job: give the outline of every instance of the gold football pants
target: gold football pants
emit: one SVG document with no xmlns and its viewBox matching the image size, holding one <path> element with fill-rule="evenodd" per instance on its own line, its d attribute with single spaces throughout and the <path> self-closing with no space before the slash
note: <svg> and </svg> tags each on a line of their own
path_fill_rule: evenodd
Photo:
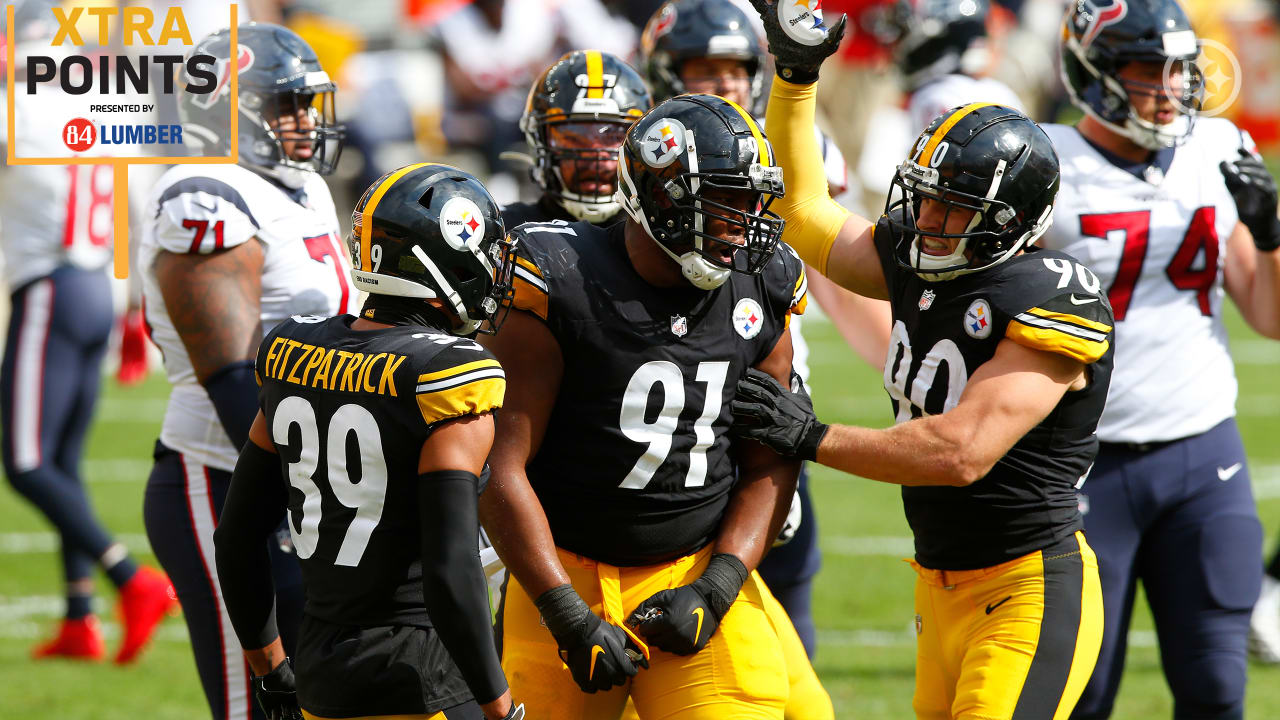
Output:
<svg viewBox="0 0 1280 720">
<path fill-rule="evenodd" d="M 1096 557 L 1079 531 L 1053 546 L 989 568 L 964 571 L 931 570 L 912 562 L 918 574 L 915 589 L 917 644 L 916 684 L 913 704 L 918 720 L 1066 720 L 1077 702 L 1099 655 L 1103 624 L 1103 609 Z"/>
<path fill-rule="evenodd" d="M 614 720 L 619 718 L 629 695 L 643 720 L 781 720 L 789 691 L 782 645 L 765 608 L 768 590 L 754 571 L 704 649 L 689 657 L 648 648 L 650 665 L 627 683 L 608 692 L 582 693 L 558 654 L 557 644 L 542 621 L 532 601 L 513 576 L 509 578 L 499 619 L 499 632 L 503 666 L 515 701 L 525 703 L 527 720 Z M 689 584 L 700 576 L 712 555 L 709 547 L 695 554 L 662 564 L 642 567 L 616 567 L 562 550 L 558 553 L 575 589 L 594 612 L 613 624 L 621 625 L 633 609 L 656 592 Z"/>
</svg>

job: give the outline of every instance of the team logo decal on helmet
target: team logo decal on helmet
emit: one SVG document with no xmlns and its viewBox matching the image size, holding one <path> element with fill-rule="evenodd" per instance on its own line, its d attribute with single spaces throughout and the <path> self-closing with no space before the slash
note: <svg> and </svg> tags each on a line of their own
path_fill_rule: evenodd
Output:
<svg viewBox="0 0 1280 720">
<path fill-rule="evenodd" d="M 229 60 L 223 58 L 216 61 L 218 80 L 218 85 L 213 92 L 192 98 L 192 104 L 206 110 L 212 107 L 224 93 L 229 93 L 229 82 L 231 77 Z M 254 60 L 254 54 L 251 47 L 239 43 L 237 59 L 237 72 L 243 72 L 248 70 L 252 67 Z"/>
<path fill-rule="evenodd" d="M 1128 12 L 1128 7 L 1125 0 L 1112 0 L 1110 5 L 1104 7 L 1091 0 L 1087 0 L 1083 3 L 1084 9 L 1076 17 L 1075 22 L 1080 33 L 1080 46 L 1087 49 L 1102 30 L 1108 25 L 1114 24 L 1124 19 Z"/>
<path fill-rule="evenodd" d="M 463 196 L 454 196 L 445 203 L 440 212 L 440 228 L 447 242 L 456 250 L 474 250 L 478 245 L 485 232 L 485 222 L 483 214 L 472 200 Z"/>
<path fill-rule="evenodd" d="M 776 7 L 781 26 L 791 38 L 807 46 L 814 46 L 823 42 L 827 36 L 821 8 L 822 0 L 796 0 L 792 2 L 781 0 Z"/>
<path fill-rule="evenodd" d="M 658 121 L 645 136 L 642 145 L 646 158 L 652 166 L 661 168 L 672 164 L 679 156 L 684 148 L 686 141 L 685 128 L 679 121 L 671 118 L 664 118 Z"/>
</svg>

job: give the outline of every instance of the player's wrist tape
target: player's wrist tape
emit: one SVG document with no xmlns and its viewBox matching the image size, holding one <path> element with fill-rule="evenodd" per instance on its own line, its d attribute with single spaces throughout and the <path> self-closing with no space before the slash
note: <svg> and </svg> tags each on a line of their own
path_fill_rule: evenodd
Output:
<svg viewBox="0 0 1280 720">
<path fill-rule="evenodd" d="M 820 66 L 811 68 L 801 67 L 783 66 L 779 65 L 776 68 L 776 74 L 781 78 L 791 83 L 799 85 L 806 85 L 818 82 Z"/>
<path fill-rule="evenodd" d="M 691 585 L 706 599 L 710 609 L 716 616 L 717 620 L 723 617 L 737 597 L 749 574 L 744 564 L 735 556 L 727 553 L 713 554 L 706 569 Z"/>
<path fill-rule="evenodd" d="M 549 630 L 559 644 L 563 639 L 582 634 L 585 630 L 587 618 L 592 614 L 590 608 L 571 585 L 566 583 L 546 591 L 535 600 L 535 606 L 544 620 Z"/>
<path fill-rule="evenodd" d="M 805 429 L 803 438 L 797 448 L 797 459 L 809 461 L 816 461 L 818 449 L 830 426 L 815 420 Z"/>
</svg>

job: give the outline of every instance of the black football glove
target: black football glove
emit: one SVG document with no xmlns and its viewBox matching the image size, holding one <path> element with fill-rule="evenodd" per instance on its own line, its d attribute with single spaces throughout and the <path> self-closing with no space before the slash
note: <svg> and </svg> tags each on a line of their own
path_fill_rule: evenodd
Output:
<svg viewBox="0 0 1280 720">
<path fill-rule="evenodd" d="M 255 698 L 265 713 L 267 720 L 304 720 L 296 696 L 295 678 L 291 660 L 287 658 L 265 676 L 252 676 L 252 685 Z"/>
<path fill-rule="evenodd" d="M 638 667 L 648 667 L 648 663 L 641 654 L 627 652 L 627 635 L 620 627 L 605 622 L 592 612 L 571 585 L 565 584 L 547 591 L 536 600 L 535 604 L 558 645 L 561 659 L 569 667 L 574 680 L 584 692 L 591 693 L 621 685 L 638 672 Z"/>
<path fill-rule="evenodd" d="M 715 554 L 702 575 L 691 584 L 657 592 L 639 605 L 626 621 L 646 642 L 664 651 L 679 655 L 691 655 L 704 648 L 717 629 L 720 621 L 733 603 L 748 575 L 746 568 L 738 558 L 730 554 Z"/>
<path fill-rule="evenodd" d="M 1260 251 L 1271 252 L 1280 247 L 1280 221 L 1277 217 L 1278 194 L 1276 182 L 1260 159 L 1241 147 L 1240 158 L 1233 162 L 1224 161 L 1219 165 L 1227 187 L 1235 201 L 1240 219 L 1251 232 L 1255 244 Z"/>
<path fill-rule="evenodd" d="M 808 8 L 807 3 L 788 0 L 751 0 L 752 5 L 760 15 L 766 32 L 770 53 L 774 56 L 777 74 L 785 80 L 799 84 L 809 84 L 817 81 L 820 66 L 825 59 L 837 51 L 845 31 L 847 18 L 843 13 L 836 22 L 828 25 L 817 19 Z"/>
<path fill-rule="evenodd" d="M 783 456 L 805 460 L 815 460 L 818 447 L 830 426 L 817 421 L 811 401 L 802 384 L 793 376 L 794 392 L 789 392 L 770 375 L 755 369 L 749 369 L 746 376 L 739 381 L 731 408 L 734 422 L 731 431 L 734 435 L 758 441 Z"/>
</svg>

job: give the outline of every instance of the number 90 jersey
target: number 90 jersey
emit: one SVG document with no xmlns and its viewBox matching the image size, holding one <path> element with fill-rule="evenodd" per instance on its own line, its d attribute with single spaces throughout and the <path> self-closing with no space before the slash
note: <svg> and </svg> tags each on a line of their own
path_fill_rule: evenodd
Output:
<svg viewBox="0 0 1280 720">
<path fill-rule="evenodd" d="M 1061 158 L 1061 183 L 1054 211 L 1054 222 L 1039 244 L 1071 254 L 1099 274 L 1115 313 L 1117 343 L 1116 372 L 1098 433 L 1102 441 L 1143 443 L 1171 440 L 1202 433 L 1235 413 L 1237 385 L 1222 316 L 1225 246 L 1238 221 L 1237 209 L 1218 167 L 1221 161 L 1237 158 L 1240 147 L 1253 148 L 1253 143 L 1226 119 L 1198 119 L 1190 138 L 1175 150 L 1165 171 L 1150 165 L 1144 180 L 1112 163 L 1070 126 L 1044 125 Z"/>
<path fill-rule="evenodd" d="M 173 387 L 161 431 L 162 443 L 202 464 L 227 471 L 232 471 L 239 453 L 225 433 L 205 389 L 198 382 L 184 344 L 173 323 L 152 267 L 159 252 L 205 255 L 258 239 L 263 245 L 260 316 L 264 333 L 292 315 L 330 316 L 348 312 L 357 300 L 349 281 L 351 267 L 327 184 L 319 175 L 312 175 L 301 190 L 291 192 L 238 165 L 178 165 L 166 172 L 151 190 L 139 254 L 146 318 L 153 340 L 162 351 L 167 378 Z M 189 303 L 215 303 L 215 299 L 191 297 Z"/>
<path fill-rule="evenodd" d="M 635 271 L 624 245 L 625 222 L 603 229 L 586 223 L 526 224 L 513 231 L 522 252 L 515 278 L 515 307 L 538 316 L 554 335 L 563 356 L 563 376 L 541 445 L 526 472 L 545 510 L 557 546 L 620 567 L 660 563 L 695 552 L 715 537 L 736 476 L 728 431 L 732 419 L 729 406 L 738 380 L 770 354 L 788 326 L 791 313 L 803 313 L 807 288 L 801 261 L 783 245 L 757 277 L 734 272 L 721 287 L 705 292 L 684 283 L 674 288 L 654 288 Z"/>
<path fill-rule="evenodd" d="M 418 463 L 423 444 L 437 423 L 456 417 L 484 414 L 502 406 L 506 378 L 497 360 L 477 343 L 423 327 L 397 327 L 368 331 L 352 331 L 350 315 L 331 318 L 297 317 L 282 322 L 261 344 L 256 361 L 260 404 L 290 487 L 288 511 L 289 526 L 306 585 L 306 613 L 332 623 L 363 626 L 395 624 L 426 626 L 429 622 L 423 603 L 419 506 L 417 497 Z"/>
<path fill-rule="evenodd" d="M 1036 350 L 1064 355 L 1087 365 L 1088 386 L 1078 391 L 1068 391 L 1047 417 L 1023 436 L 984 478 L 966 487 L 903 487 L 902 493 L 906 516 L 914 534 L 917 562 L 930 569 L 959 570 L 989 567 L 1048 546 L 1081 528 L 1075 490 L 1087 474 L 1097 451 L 1096 427 L 1106 399 L 1112 364 L 1112 311 L 1098 279 L 1090 270 L 1061 252 L 1042 251 L 1020 254 L 990 269 L 931 284 L 898 263 L 886 218 L 881 218 L 873 233 L 889 292 L 894 324 L 884 370 L 884 383 L 899 423 L 955 408 L 971 375 L 994 356 L 998 344 L 1006 339 Z"/>
</svg>

